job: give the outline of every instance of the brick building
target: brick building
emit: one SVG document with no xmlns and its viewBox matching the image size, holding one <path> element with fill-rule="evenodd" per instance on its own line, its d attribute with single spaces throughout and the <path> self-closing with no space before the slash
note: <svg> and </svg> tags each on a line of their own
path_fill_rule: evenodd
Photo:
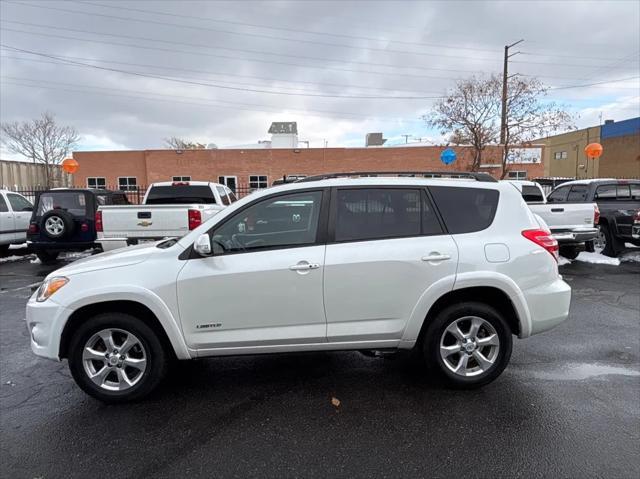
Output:
<svg viewBox="0 0 640 479">
<path fill-rule="evenodd" d="M 366 171 L 423 171 L 432 170 L 469 171 L 474 152 L 470 146 L 453 147 L 457 154 L 457 161 L 446 167 L 439 159 L 444 146 L 399 146 L 395 147 L 331 148 L 284 148 L 236 149 L 158 150 L 82 152 L 74 152 L 73 156 L 80 165 L 74 176 L 75 185 L 81 187 L 119 187 L 124 189 L 147 185 L 153 182 L 179 180 L 206 180 L 226 183 L 229 187 L 249 188 L 263 188 L 286 175 L 310 175 L 331 172 Z M 525 179 L 543 176 L 543 146 L 535 145 L 520 150 L 529 152 L 510 165 L 509 177 Z M 499 178 L 502 172 L 500 164 L 501 147 L 491 146 L 485 150 L 481 171 L 486 171 Z"/>
</svg>

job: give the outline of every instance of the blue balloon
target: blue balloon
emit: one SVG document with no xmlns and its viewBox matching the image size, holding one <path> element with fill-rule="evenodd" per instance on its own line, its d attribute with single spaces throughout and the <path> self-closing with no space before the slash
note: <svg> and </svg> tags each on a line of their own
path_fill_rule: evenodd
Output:
<svg viewBox="0 0 640 479">
<path fill-rule="evenodd" d="M 448 165 L 452 163 L 456 160 L 457 156 L 454 150 L 450 148 L 447 148 L 441 153 L 440 158 L 442 162 L 446 165 Z"/>
</svg>

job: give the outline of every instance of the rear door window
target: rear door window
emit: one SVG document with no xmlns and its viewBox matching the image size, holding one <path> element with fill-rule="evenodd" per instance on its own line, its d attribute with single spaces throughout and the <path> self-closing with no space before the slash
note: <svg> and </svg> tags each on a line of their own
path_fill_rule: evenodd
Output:
<svg viewBox="0 0 640 479">
<path fill-rule="evenodd" d="M 489 227 L 494 219 L 498 204 L 499 194 L 497 190 L 478 188 L 470 188 L 435 186 L 431 186 L 429 189 L 448 229 L 451 234 L 459 234 L 480 231 Z"/>
<path fill-rule="evenodd" d="M 567 199 L 568 202 L 577 202 L 586 201 L 587 193 L 587 185 L 573 185 L 570 190 Z"/>
<path fill-rule="evenodd" d="M 617 185 L 617 199 L 620 200 L 630 200 L 631 198 L 629 185 Z"/>
<path fill-rule="evenodd" d="M 37 215 L 40 216 L 54 209 L 61 209 L 75 216 L 86 216 L 86 198 L 84 192 L 68 191 L 61 192 L 55 191 L 40 194 L 38 205 Z"/>
<path fill-rule="evenodd" d="M 223 205 L 229 205 L 230 201 L 226 191 L 225 191 L 224 187 L 220 186 L 216 187 L 217 191 L 220 196 Z"/>
<path fill-rule="evenodd" d="M 20 195 L 16 194 L 8 193 L 7 198 L 12 207 L 13 211 L 18 212 L 32 211 L 33 205 L 25 198 Z"/>
<path fill-rule="evenodd" d="M 8 212 L 8 207 L 6 202 L 3 196 L 0 193 L 0 212 Z"/>
<path fill-rule="evenodd" d="M 596 190 L 595 199 L 600 200 L 604 200 L 615 201 L 617 193 L 616 192 L 616 185 L 612 184 L 604 185 L 598 186 Z"/>
<path fill-rule="evenodd" d="M 360 241 L 398 237 L 417 236 L 424 234 L 439 234 L 443 232 L 433 208 L 424 191 L 417 189 L 366 188 L 368 189 L 338 189 L 337 194 L 337 204 L 335 234 L 335 241 Z"/>
<path fill-rule="evenodd" d="M 210 186 L 206 185 L 171 185 L 167 186 L 152 186 L 147 197 L 146 204 L 189 204 L 193 203 L 204 204 L 215 204 L 216 202 L 214 194 Z"/>
<path fill-rule="evenodd" d="M 527 203 L 534 202 L 544 202 L 544 196 L 540 188 L 534 186 L 526 185 L 522 185 L 522 194 L 523 198 Z"/>
<path fill-rule="evenodd" d="M 562 186 L 564 187 L 559 187 L 553 191 L 548 195 L 547 200 L 550 203 L 561 203 L 567 201 L 567 196 L 569 192 L 570 186 Z"/>
</svg>

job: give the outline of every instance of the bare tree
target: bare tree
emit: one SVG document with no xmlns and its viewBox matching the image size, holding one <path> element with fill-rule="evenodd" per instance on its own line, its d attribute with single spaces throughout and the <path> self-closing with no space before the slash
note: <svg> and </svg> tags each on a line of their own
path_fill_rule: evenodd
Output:
<svg viewBox="0 0 640 479">
<path fill-rule="evenodd" d="M 181 138 L 177 137 L 164 138 L 165 145 L 172 149 L 178 150 L 199 149 L 204 149 L 205 145 Z"/>
<path fill-rule="evenodd" d="M 442 134 L 451 133 L 449 141 L 455 144 L 470 144 L 474 150 L 474 157 L 471 167 L 472 171 L 478 171 L 482 162 L 482 155 L 487 145 L 496 141 L 499 135 L 500 128 L 498 114 L 500 107 L 500 99 L 501 83 L 498 77 L 492 76 L 488 78 L 473 77 L 465 80 L 459 81 L 449 93 L 447 97 L 440 100 L 434 105 L 432 111 L 422 118 L 432 127 L 440 128 Z"/>
<path fill-rule="evenodd" d="M 505 143 L 503 147 L 501 179 L 508 175 L 510 166 L 516 161 L 523 161 L 523 158 L 518 158 L 518 151 L 513 151 L 513 146 L 526 144 L 537 138 L 545 136 L 555 131 L 575 128 L 573 117 L 561 107 L 553 102 L 545 102 L 544 99 L 549 89 L 543 85 L 541 81 L 535 78 L 515 76 L 508 81 L 507 88 L 507 112 L 505 130 Z"/>
<path fill-rule="evenodd" d="M 30 159 L 35 163 L 42 163 L 45 170 L 47 188 L 52 187 L 53 168 L 61 163 L 71 150 L 79 141 L 78 134 L 74 127 L 57 125 L 53 114 L 46 112 L 39 118 L 28 121 L 4 123 L 0 125 L 2 136 L 0 140 L 10 151 Z"/>
</svg>

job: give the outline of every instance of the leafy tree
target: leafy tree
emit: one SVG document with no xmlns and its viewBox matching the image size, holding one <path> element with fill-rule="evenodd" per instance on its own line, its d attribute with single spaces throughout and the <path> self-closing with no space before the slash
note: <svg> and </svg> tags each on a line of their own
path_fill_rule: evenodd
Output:
<svg viewBox="0 0 640 479">
<path fill-rule="evenodd" d="M 44 164 L 46 179 L 46 184 L 48 188 L 52 186 L 53 170 L 69 153 L 79 141 L 79 136 L 74 127 L 58 125 L 53 114 L 46 112 L 39 118 L 22 122 L 9 122 L 0 124 L 0 130 L 2 134 L 1 141 L 11 152 L 22 155 L 36 163 Z"/>
</svg>

